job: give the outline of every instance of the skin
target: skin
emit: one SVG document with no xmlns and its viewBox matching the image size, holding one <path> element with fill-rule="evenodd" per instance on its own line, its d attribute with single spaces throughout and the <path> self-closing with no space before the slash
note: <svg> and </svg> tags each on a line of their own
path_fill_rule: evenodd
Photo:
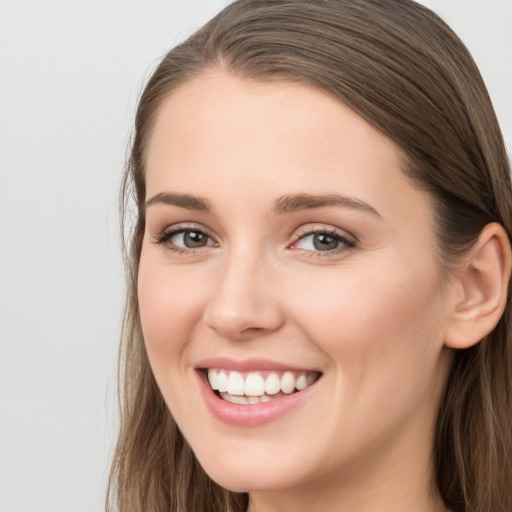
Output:
<svg viewBox="0 0 512 512">
<path fill-rule="evenodd" d="M 444 511 L 432 482 L 433 423 L 453 353 L 445 346 L 445 335 L 461 290 L 445 277 L 436 256 L 431 199 L 403 173 L 404 159 L 397 146 L 338 100 L 314 88 L 287 82 L 258 83 L 241 80 L 220 69 L 206 72 L 172 92 L 160 108 L 146 154 L 147 200 L 166 192 L 199 196 L 211 205 L 210 211 L 156 202 L 148 204 L 139 275 L 139 298 L 141 321 L 151 366 L 166 403 L 206 472 L 221 485 L 236 491 L 250 491 L 250 512 L 289 511 Z M 200 361 L 213 356 L 242 360 L 261 358 L 323 373 L 309 398 L 275 421 L 256 427 L 228 426 L 211 415 L 199 390 L 196 367 Z M 272 210 L 276 200 L 290 194 L 341 195 L 363 202 L 372 209 L 338 205 L 277 213 Z M 156 243 L 161 233 L 175 228 L 206 232 L 208 245 L 183 250 L 183 236 L 175 235 L 163 243 Z M 348 239 L 352 247 L 340 241 L 335 251 L 316 250 L 311 232 L 323 230 Z"/>
</svg>

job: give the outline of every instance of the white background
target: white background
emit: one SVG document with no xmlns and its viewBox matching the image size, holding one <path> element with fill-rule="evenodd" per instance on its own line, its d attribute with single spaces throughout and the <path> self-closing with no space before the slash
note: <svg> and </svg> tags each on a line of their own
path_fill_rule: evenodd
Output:
<svg viewBox="0 0 512 512">
<path fill-rule="evenodd" d="M 0 512 L 101 512 L 103 505 L 107 473 L 116 427 L 116 355 L 123 299 L 123 272 L 120 258 L 117 209 L 118 187 L 136 100 L 143 84 L 160 56 L 198 27 L 225 4 L 227 0 L 0 0 Z M 470 48 L 487 82 L 508 143 L 512 147 L 512 0 L 423 0 L 446 19 Z"/>
</svg>

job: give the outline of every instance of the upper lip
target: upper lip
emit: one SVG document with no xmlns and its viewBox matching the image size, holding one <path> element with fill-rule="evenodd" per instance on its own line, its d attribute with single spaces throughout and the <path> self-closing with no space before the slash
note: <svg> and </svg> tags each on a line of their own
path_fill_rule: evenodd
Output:
<svg viewBox="0 0 512 512">
<path fill-rule="evenodd" d="M 201 360 L 195 367 L 204 370 L 210 368 L 216 368 L 234 371 L 243 372 L 270 370 L 278 370 L 300 372 L 304 372 L 319 371 L 313 368 L 293 366 L 288 364 L 270 360 L 257 358 L 253 359 L 243 359 L 237 360 L 225 357 L 214 357 Z"/>
</svg>

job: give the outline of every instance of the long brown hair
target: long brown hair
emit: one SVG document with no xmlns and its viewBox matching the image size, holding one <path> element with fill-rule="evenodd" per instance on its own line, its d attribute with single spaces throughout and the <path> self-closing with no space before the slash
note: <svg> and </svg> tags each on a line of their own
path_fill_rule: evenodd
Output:
<svg viewBox="0 0 512 512">
<path fill-rule="evenodd" d="M 485 225 L 493 220 L 503 225 L 510 237 L 512 226 L 510 168 L 498 122 L 481 76 L 465 46 L 436 14 L 410 0 L 239 0 L 232 3 L 196 33 L 165 56 L 150 79 L 142 95 L 136 115 L 134 140 L 122 187 L 123 222 L 129 233 L 129 245 L 125 251 L 128 274 L 128 291 L 120 356 L 121 427 L 111 472 L 107 509 L 125 512 L 243 512 L 247 506 L 247 496 L 222 489 L 205 474 L 176 425 L 161 396 L 150 369 L 141 332 L 137 298 L 137 274 L 145 222 L 144 212 L 145 190 L 144 170 L 145 150 L 159 105 L 174 89 L 209 68 L 221 67 L 238 76 L 250 80 L 294 80 L 326 90 L 350 107 L 400 146 L 408 159 L 407 173 L 432 195 L 436 209 L 436 224 L 440 262 L 447 269 L 472 245 Z M 496 329 L 473 348 L 457 351 L 439 412 L 434 450 L 437 486 L 447 506 L 456 512 L 511 512 L 512 506 L 512 345 L 509 322 L 511 310 L 510 301 Z M 126 207 L 134 199 L 137 210 L 133 224 L 128 225 Z"/>
</svg>

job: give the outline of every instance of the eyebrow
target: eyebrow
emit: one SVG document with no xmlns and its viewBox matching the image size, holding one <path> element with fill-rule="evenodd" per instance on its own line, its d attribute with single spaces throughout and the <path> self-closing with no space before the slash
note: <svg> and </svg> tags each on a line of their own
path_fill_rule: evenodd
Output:
<svg viewBox="0 0 512 512">
<path fill-rule="evenodd" d="M 356 198 L 348 197 L 335 194 L 320 195 L 300 194 L 281 196 L 274 204 L 272 212 L 278 214 L 283 214 L 310 209 L 327 207 L 332 206 L 339 206 L 364 211 L 380 217 L 382 216 L 372 207 L 368 204 Z"/>
<path fill-rule="evenodd" d="M 161 192 L 145 202 L 145 208 L 157 204 L 164 204 L 176 206 L 190 210 L 194 210 L 207 212 L 212 210 L 212 206 L 206 199 L 188 194 L 172 192 Z"/>
<path fill-rule="evenodd" d="M 273 205 L 272 212 L 275 214 L 284 214 L 311 209 L 335 206 L 339 206 L 364 211 L 380 217 L 380 214 L 372 207 L 359 199 L 335 194 L 318 195 L 304 194 L 293 194 L 279 197 Z M 145 202 L 145 208 L 157 204 L 164 204 L 176 206 L 190 210 L 208 212 L 213 209 L 212 205 L 207 199 L 189 194 L 170 192 L 161 192 Z"/>
</svg>

